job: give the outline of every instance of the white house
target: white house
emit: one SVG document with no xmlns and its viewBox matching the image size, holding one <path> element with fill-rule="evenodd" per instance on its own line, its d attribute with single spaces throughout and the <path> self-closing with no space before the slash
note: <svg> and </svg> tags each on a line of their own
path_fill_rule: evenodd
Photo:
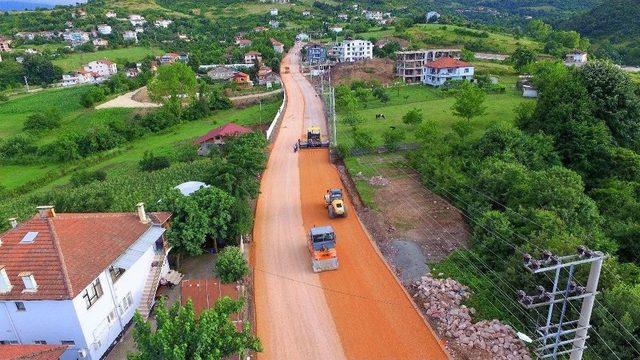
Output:
<svg viewBox="0 0 640 360">
<path fill-rule="evenodd" d="M 90 40 L 90 38 L 89 33 L 82 31 L 66 31 L 63 35 L 63 39 L 68 42 L 69 42 L 72 47 L 73 47 L 84 44 Z"/>
<path fill-rule="evenodd" d="M 112 33 L 112 28 L 110 25 L 104 24 L 100 24 L 102 25 L 98 25 L 97 28 L 98 33 L 102 34 L 103 35 L 108 35 Z"/>
<path fill-rule="evenodd" d="M 570 53 L 566 55 L 565 62 L 564 62 L 566 66 L 575 66 L 580 67 L 587 63 L 588 59 L 588 53 L 579 50 L 575 50 Z"/>
<path fill-rule="evenodd" d="M 331 31 L 335 33 L 341 33 L 343 30 L 344 29 L 340 26 L 331 26 L 327 29 L 329 29 L 329 31 Z"/>
<path fill-rule="evenodd" d="M 124 41 L 131 41 L 138 42 L 137 35 L 138 34 L 134 31 L 127 30 L 122 33 Z"/>
<path fill-rule="evenodd" d="M 270 9 L 270 15 L 272 16 L 276 16 L 280 13 L 279 12 L 277 8 L 274 8 Z"/>
<path fill-rule="evenodd" d="M 282 54 L 284 51 L 284 44 L 281 43 L 275 39 L 271 38 L 270 40 L 271 42 L 275 53 L 280 54 Z"/>
<path fill-rule="evenodd" d="M 304 33 L 300 33 L 296 35 L 296 40 L 299 41 L 307 41 L 311 38 L 310 37 L 308 34 Z"/>
<path fill-rule="evenodd" d="M 446 82 L 452 80 L 472 80 L 474 76 L 474 67 L 469 63 L 449 57 L 442 57 L 438 59 L 427 63 L 422 74 L 422 83 L 425 84 L 435 86 L 441 86 Z"/>
<path fill-rule="evenodd" d="M 157 19 L 154 24 L 156 28 L 157 27 L 168 28 L 173 22 L 172 20 L 162 19 Z"/>
<path fill-rule="evenodd" d="M 146 213 L 143 204 L 138 204 L 138 211 L 129 213 L 90 213 L 56 214 L 51 206 L 38 207 L 38 214 L 20 224 L 10 218 L 12 228 L 0 236 L 0 343 L 35 344 L 60 344 L 69 346 L 61 359 L 66 360 L 86 359 L 95 360 L 100 359 L 132 319 L 136 309 L 146 318 L 153 303 L 160 278 L 168 274 L 167 247 L 163 237 L 170 213 Z"/>
<path fill-rule="evenodd" d="M 348 14 L 344 13 L 341 13 L 337 15 L 338 19 L 342 20 L 347 21 L 349 17 Z"/>
<path fill-rule="evenodd" d="M 383 20 L 383 16 L 382 12 L 378 11 L 372 11 L 366 10 L 362 12 L 364 13 L 364 15 L 367 20 L 372 20 L 379 21 Z"/>
<path fill-rule="evenodd" d="M 146 22 L 145 18 L 143 16 L 136 14 L 132 14 L 128 16 L 129 22 L 130 22 L 132 26 L 143 26 Z"/>
<path fill-rule="evenodd" d="M 310 16 L 311 14 L 312 13 L 308 10 L 303 10 L 302 15 L 305 16 Z"/>
<path fill-rule="evenodd" d="M 430 11 L 425 15 L 425 19 L 427 23 L 431 23 L 436 22 L 440 19 L 441 15 L 441 14 L 435 11 Z"/>
<path fill-rule="evenodd" d="M 95 47 L 104 47 L 108 46 L 109 42 L 107 40 L 99 38 L 95 39 L 92 42 Z"/>
<path fill-rule="evenodd" d="M 95 78 L 93 74 L 84 70 L 79 70 L 71 73 L 62 75 L 62 86 L 66 87 L 78 85 L 82 84 L 93 83 L 95 82 Z"/>
<path fill-rule="evenodd" d="M 256 62 L 260 63 L 261 61 L 262 63 L 262 54 L 258 52 L 254 51 L 249 51 L 251 52 L 247 52 L 244 56 L 244 60 L 245 64 L 253 64 Z"/>
<path fill-rule="evenodd" d="M 109 60 L 98 60 L 96 61 L 92 61 L 83 66 L 84 71 L 93 72 L 94 76 L 107 78 L 117 73 L 117 65 Z"/>
<path fill-rule="evenodd" d="M 108 18 L 116 18 L 118 14 L 113 11 L 109 11 L 104 15 Z"/>
<path fill-rule="evenodd" d="M 333 48 L 332 47 L 333 54 L 339 62 L 353 62 L 373 58 L 373 44 L 367 40 L 357 40 L 345 40 L 340 43 L 335 44 Z"/>
<path fill-rule="evenodd" d="M 276 20 L 270 20 L 269 23 L 270 27 L 274 28 L 278 28 L 280 24 L 280 22 Z"/>
</svg>

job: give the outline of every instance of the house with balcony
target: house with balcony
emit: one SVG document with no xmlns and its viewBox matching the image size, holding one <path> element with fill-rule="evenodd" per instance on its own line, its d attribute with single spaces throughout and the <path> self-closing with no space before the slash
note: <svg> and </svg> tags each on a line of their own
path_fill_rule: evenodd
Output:
<svg viewBox="0 0 640 360">
<path fill-rule="evenodd" d="M 170 213 L 145 213 L 144 204 L 138 203 L 136 212 L 112 213 L 56 213 L 52 206 L 39 206 L 35 216 L 21 223 L 10 218 L 11 228 L 0 235 L 0 344 L 12 344 L 65 345 L 66 349 L 60 358 L 64 360 L 88 359 L 93 360 L 101 359 L 131 321 L 136 310 L 145 318 L 149 315 L 160 279 L 169 272 L 167 254 L 170 249 L 164 239 Z"/>
<path fill-rule="evenodd" d="M 588 62 L 588 53 L 585 52 L 580 50 L 575 50 L 566 55 L 564 63 L 567 66 L 573 66 L 580 67 L 584 65 Z"/>
<path fill-rule="evenodd" d="M 409 84 L 422 82 L 422 75 L 426 64 L 443 57 L 448 57 L 456 59 L 460 59 L 461 53 L 461 49 L 451 48 L 441 48 L 439 49 L 423 49 L 407 51 L 400 51 L 396 52 L 396 76 L 401 78 L 404 82 Z"/>
<path fill-rule="evenodd" d="M 249 51 L 251 52 L 247 52 L 244 56 L 244 63 L 247 64 L 261 63 L 263 59 L 261 53 L 254 51 Z"/>
<path fill-rule="evenodd" d="M 338 62 L 354 62 L 373 58 L 373 44 L 369 41 L 356 39 L 352 40 L 348 39 L 336 44 L 332 48 L 332 54 Z"/>
<path fill-rule="evenodd" d="M 304 58 L 305 62 L 312 64 L 323 63 L 327 60 L 327 50 L 323 45 L 315 43 L 311 43 L 304 46 L 303 50 Z"/>
<path fill-rule="evenodd" d="M 422 78 L 422 83 L 427 85 L 436 86 L 443 86 L 447 81 L 456 80 L 473 80 L 474 74 L 474 67 L 469 63 L 456 59 L 448 57 L 443 57 L 427 63 L 423 71 Z"/>
</svg>

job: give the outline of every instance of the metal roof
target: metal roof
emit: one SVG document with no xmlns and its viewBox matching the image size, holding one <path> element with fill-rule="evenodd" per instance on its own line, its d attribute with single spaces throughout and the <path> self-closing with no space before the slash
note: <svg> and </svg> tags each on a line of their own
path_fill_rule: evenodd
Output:
<svg viewBox="0 0 640 360">
<path fill-rule="evenodd" d="M 330 233 L 335 233 L 333 228 L 329 225 L 325 226 L 313 227 L 310 231 L 312 236 L 320 235 Z"/>
</svg>

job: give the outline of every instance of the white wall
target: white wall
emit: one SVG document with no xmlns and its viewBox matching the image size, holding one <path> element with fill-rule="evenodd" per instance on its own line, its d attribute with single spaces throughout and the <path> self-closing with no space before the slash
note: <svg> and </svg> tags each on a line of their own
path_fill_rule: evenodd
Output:
<svg viewBox="0 0 640 360">
<path fill-rule="evenodd" d="M 38 340 L 43 340 L 50 344 L 60 344 L 62 340 L 71 340 L 75 342 L 75 346 L 71 347 L 64 355 L 63 360 L 77 359 L 77 350 L 86 346 L 79 320 L 75 313 L 71 300 L 52 301 L 48 300 L 40 301 L 23 301 L 26 311 L 18 311 L 13 301 L 0 301 L 0 340 L 16 340 L 23 344 L 33 343 Z M 11 322 L 15 328 L 17 334 L 12 330 Z"/>
<path fill-rule="evenodd" d="M 154 255 L 154 249 L 151 245 L 141 258 L 117 280 L 113 284 L 107 269 L 99 277 L 104 294 L 88 310 L 81 294 L 72 300 L 81 323 L 81 325 L 90 354 L 90 359 L 99 359 L 120 333 L 125 325 L 131 320 L 140 302 L 145 283 L 149 274 Z M 120 314 L 118 307 L 130 291 L 134 302 L 124 313 Z M 108 324 L 107 317 L 115 309 L 116 319 L 112 324 Z"/>
</svg>

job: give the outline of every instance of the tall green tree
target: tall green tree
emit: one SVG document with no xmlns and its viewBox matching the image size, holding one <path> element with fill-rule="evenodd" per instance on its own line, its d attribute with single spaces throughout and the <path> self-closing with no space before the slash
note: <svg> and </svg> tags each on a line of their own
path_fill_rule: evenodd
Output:
<svg viewBox="0 0 640 360">
<path fill-rule="evenodd" d="M 227 297 L 223 297 L 217 301 L 213 308 L 204 310 L 199 316 L 196 315 L 190 298 L 184 305 L 176 303 L 169 309 L 165 308 L 164 300 L 160 300 L 156 309 L 156 325 L 155 329 L 137 313 L 134 317 L 134 326 L 133 337 L 136 344 L 137 352 L 128 354 L 127 360 L 219 360 L 248 351 L 261 351 L 262 347 L 259 339 L 252 335 L 249 324 L 244 322 L 242 331 L 237 331 L 236 324 L 231 320 L 232 315 L 242 310 L 243 301 L 235 301 Z"/>
<path fill-rule="evenodd" d="M 530 49 L 525 47 L 519 46 L 510 57 L 510 59 L 513 64 L 515 71 L 522 72 L 525 67 L 530 64 L 534 62 L 536 58 L 536 55 L 534 51 Z"/>
<path fill-rule="evenodd" d="M 156 101 L 161 102 L 171 110 L 177 116 L 181 118 L 183 98 L 193 99 L 195 96 L 197 85 L 195 74 L 191 68 L 183 63 L 174 63 L 174 64 L 159 66 L 157 75 L 148 83 L 148 90 L 151 98 Z"/>
<path fill-rule="evenodd" d="M 455 95 L 455 102 L 452 108 L 454 115 L 458 116 L 470 121 L 475 117 L 483 115 L 486 111 L 486 106 L 484 105 L 485 97 L 484 91 L 472 84 L 464 81 L 460 86 Z"/>
</svg>

